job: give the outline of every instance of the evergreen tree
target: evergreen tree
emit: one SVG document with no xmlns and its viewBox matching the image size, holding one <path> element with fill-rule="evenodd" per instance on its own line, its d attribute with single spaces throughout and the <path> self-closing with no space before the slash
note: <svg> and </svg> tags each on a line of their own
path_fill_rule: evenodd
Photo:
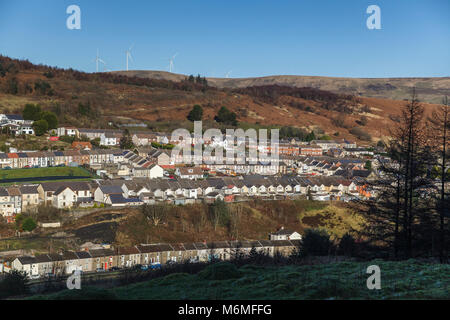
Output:
<svg viewBox="0 0 450 320">
<path fill-rule="evenodd" d="M 36 121 L 41 119 L 41 109 L 40 105 L 36 104 L 37 105 L 31 104 L 26 104 L 22 112 L 22 117 L 23 115 L 24 120 L 31 120 Z"/>
<path fill-rule="evenodd" d="M 56 116 L 53 112 L 48 111 L 42 112 L 40 118 L 48 122 L 48 129 L 56 129 L 58 125 L 58 120 Z"/>
<path fill-rule="evenodd" d="M 234 126 L 237 126 L 237 115 L 233 112 L 229 111 L 226 107 L 221 107 L 221 108 L 215 118 L 215 121 L 226 124 Z"/>
<path fill-rule="evenodd" d="M 35 132 L 36 136 L 41 136 L 45 134 L 47 132 L 48 128 L 48 124 L 46 120 L 38 120 L 33 123 L 33 128 Z"/>
<path fill-rule="evenodd" d="M 201 106 L 199 105 L 194 105 L 193 109 L 190 111 L 187 117 L 188 120 L 191 121 L 198 121 L 202 120 L 203 114 L 203 110 Z"/>
</svg>

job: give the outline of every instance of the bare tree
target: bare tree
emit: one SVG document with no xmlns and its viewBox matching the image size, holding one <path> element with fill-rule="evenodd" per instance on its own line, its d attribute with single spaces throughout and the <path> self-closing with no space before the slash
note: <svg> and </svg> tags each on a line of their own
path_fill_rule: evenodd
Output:
<svg viewBox="0 0 450 320">
<path fill-rule="evenodd" d="M 394 256 L 398 257 L 401 252 L 404 257 L 412 257 L 415 240 L 427 238 L 427 230 L 433 230 L 433 218 L 428 199 L 432 196 L 433 183 L 428 176 L 428 167 L 431 162 L 429 146 L 423 119 L 424 110 L 418 101 L 414 90 L 409 104 L 404 106 L 399 123 L 391 132 L 391 138 L 388 144 L 387 152 L 390 158 L 389 162 L 380 165 L 377 179 L 371 183 L 378 193 L 377 199 L 363 204 L 367 207 L 369 225 L 365 230 L 372 240 L 384 242 L 394 248 Z M 422 247 L 426 244 L 422 241 L 417 241 Z"/>
<path fill-rule="evenodd" d="M 241 218 L 243 210 L 243 206 L 241 204 L 237 204 L 233 206 L 231 211 L 230 212 L 230 223 L 229 225 L 230 229 L 229 231 L 232 238 L 237 239 L 239 238 L 239 225 Z"/>
<path fill-rule="evenodd" d="M 437 210 L 439 214 L 439 232 L 440 236 L 439 245 L 439 255 L 441 263 L 443 263 L 447 261 L 445 235 L 447 231 L 445 222 L 449 215 L 449 204 L 448 194 L 446 194 L 445 186 L 449 179 L 449 148 L 450 140 L 448 136 L 450 128 L 450 108 L 447 95 L 443 100 L 443 104 L 434 110 L 429 120 L 432 137 L 430 140 L 435 142 L 434 146 L 437 156 L 437 160 L 438 176 L 440 181 L 438 197 L 437 198 Z"/>
<path fill-rule="evenodd" d="M 157 226 L 160 224 L 165 222 L 167 218 L 167 214 L 168 208 L 166 205 L 152 205 L 144 204 L 142 207 L 142 213 L 153 226 Z"/>
</svg>

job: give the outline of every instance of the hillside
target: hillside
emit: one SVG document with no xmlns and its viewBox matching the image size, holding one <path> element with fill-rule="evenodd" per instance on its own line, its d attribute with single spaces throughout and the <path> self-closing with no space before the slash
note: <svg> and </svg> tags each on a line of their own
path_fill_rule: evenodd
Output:
<svg viewBox="0 0 450 320">
<path fill-rule="evenodd" d="M 364 262 L 345 262 L 299 266 L 295 265 L 279 266 L 261 266 L 248 264 L 238 268 L 229 263 L 222 263 L 210 266 L 196 274 L 177 273 L 143 282 L 107 289 L 84 287 L 80 290 L 66 290 L 55 294 L 34 296 L 34 300 L 95 299 L 188 300 L 204 299 L 225 300 L 230 299 L 239 300 L 244 299 L 267 300 L 340 299 L 448 299 L 450 293 L 446 289 L 450 284 L 450 279 L 447 275 L 450 271 L 449 265 L 428 264 L 412 260 L 400 262 L 387 262 L 379 260 Z M 366 284 L 367 277 L 366 270 L 369 265 L 378 265 L 382 271 L 381 290 L 368 290 Z"/>
<path fill-rule="evenodd" d="M 290 126 L 301 127 L 308 131 L 314 129 L 318 132 L 367 143 L 372 136 L 372 143 L 389 134 L 389 128 L 394 126 L 404 101 L 375 98 L 357 97 L 345 94 L 338 94 L 313 88 L 299 88 L 277 85 L 256 86 L 233 89 L 219 89 L 211 86 L 182 79 L 178 82 L 165 79 L 166 74 L 161 72 L 160 79 L 141 78 L 141 74 L 126 76 L 116 73 L 89 74 L 70 69 L 66 70 L 40 65 L 35 65 L 23 60 L 16 60 L 0 56 L 0 113 L 20 113 L 26 103 L 39 103 L 46 109 L 53 111 L 58 115 L 60 124 L 68 124 L 80 127 L 107 127 L 109 122 L 119 123 L 137 121 L 143 121 L 157 129 L 168 123 L 167 130 L 182 127 L 192 127 L 192 123 L 185 120 L 194 103 L 203 106 L 205 125 L 217 126 L 213 119 L 220 107 L 225 106 L 236 113 L 239 122 L 245 127 Z M 368 134 L 363 136 L 349 133 L 353 126 Z M 434 105 L 424 104 L 428 113 Z M 304 83 L 311 87 L 313 83 Z"/>
<path fill-rule="evenodd" d="M 156 226 L 148 222 L 140 210 L 113 210 L 101 211 L 81 218 L 64 226 L 61 231 L 74 235 L 82 242 L 90 241 L 95 242 L 109 242 L 121 246 L 130 246 L 141 243 L 148 243 L 163 242 L 167 243 L 212 241 L 236 239 L 266 239 L 270 233 L 282 226 L 302 233 L 307 228 L 315 228 L 320 226 L 326 228 L 333 238 L 341 238 L 346 232 L 360 230 L 363 223 L 362 217 L 341 204 L 329 205 L 322 203 L 302 200 L 294 201 L 255 201 L 239 204 L 228 204 L 229 214 L 227 221 L 215 226 L 208 206 L 201 204 L 182 206 L 167 206 L 166 221 Z"/>
<path fill-rule="evenodd" d="M 362 216 L 340 203 L 330 204 L 304 200 L 293 201 L 253 201 L 246 203 L 228 205 L 230 212 L 226 220 L 215 226 L 208 205 L 199 204 L 182 206 L 167 206 L 167 215 L 165 221 L 155 226 L 147 220 L 139 209 L 123 208 L 101 208 L 74 220 L 67 216 L 65 212 L 58 213 L 51 211 L 46 214 L 52 214 L 52 219 L 65 221 L 61 228 L 43 230 L 29 238 L 19 238 L 8 240 L 0 240 L 0 250 L 13 250 L 23 248 L 36 250 L 38 252 L 47 252 L 50 240 L 54 249 L 66 249 L 70 245 L 73 250 L 77 250 L 79 245 L 88 241 L 98 243 L 112 243 L 118 246 L 131 246 L 141 243 L 169 243 L 214 241 L 236 239 L 267 239 L 269 234 L 282 226 L 288 229 L 302 232 L 307 228 L 325 228 L 330 234 L 333 239 L 338 239 L 348 232 L 353 232 L 361 229 L 364 222 Z M 7 236 L 14 236 L 14 225 L 0 225 L 0 234 Z M 43 217 L 39 213 L 36 218 L 39 222 Z"/>
<path fill-rule="evenodd" d="M 308 76 L 284 75 L 271 76 L 250 78 L 207 78 L 209 84 L 219 88 L 242 88 L 255 86 L 274 85 L 278 85 L 296 87 L 311 87 L 336 93 L 348 94 L 352 95 L 397 100 L 410 99 L 411 87 L 415 87 L 422 101 L 432 103 L 441 103 L 443 96 L 450 95 L 450 77 L 422 78 L 354 78 L 332 77 Z M 181 81 L 187 76 L 161 71 L 139 71 L 121 71 L 115 72 L 116 74 L 163 80 Z"/>
</svg>

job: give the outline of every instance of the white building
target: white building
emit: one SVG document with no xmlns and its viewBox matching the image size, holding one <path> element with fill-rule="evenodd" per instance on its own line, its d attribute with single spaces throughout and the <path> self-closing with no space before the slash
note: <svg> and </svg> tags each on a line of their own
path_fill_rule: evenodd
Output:
<svg viewBox="0 0 450 320">
<path fill-rule="evenodd" d="M 281 227 L 277 232 L 270 234 L 270 240 L 300 240 L 302 239 L 301 235 L 297 232 L 288 230 L 283 227 Z"/>
</svg>

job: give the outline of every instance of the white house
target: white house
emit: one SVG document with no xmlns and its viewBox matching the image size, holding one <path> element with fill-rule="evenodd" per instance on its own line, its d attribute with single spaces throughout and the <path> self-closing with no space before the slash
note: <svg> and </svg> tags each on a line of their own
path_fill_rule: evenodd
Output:
<svg viewBox="0 0 450 320">
<path fill-rule="evenodd" d="M 156 164 L 152 164 L 152 165 L 146 168 L 139 167 L 137 168 L 133 168 L 132 171 L 134 177 L 140 177 L 152 179 L 158 178 L 162 178 L 164 175 L 164 169 L 158 165 Z"/>
<path fill-rule="evenodd" d="M 63 135 L 70 136 L 78 136 L 78 132 L 77 128 L 73 127 L 72 127 L 66 126 L 68 127 L 61 127 L 57 128 L 57 136 L 65 136 Z"/>
<path fill-rule="evenodd" d="M 19 134 L 30 135 L 34 135 L 35 133 L 35 132 L 32 126 L 33 125 L 33 121 L 29 120 L 27 120 L 20 126 L 19 130 Z"/>
<path fill-rule="evenodd" d="M 121 134 L 109 132 L 105 132 L 107 133 L 102 133 L 100 137 L 100 145 L 109 146 L 114 146 L 119 145 L 121 136 Z"/>
<path fill-rule="evenodd" d="M 281 227 L 277 232 L 273 233 L 270 234 L 270 240 L 300 240 L 302 239 L 301 235 L 297 232 L 288 230 L 283 227 Z"/>
<path fill-rule="evenodd" d="M 176 175 L 183 179 L 190 179 L 192 180 L 199 179 L 203 178 L 203 170 L 199 167 L 179 167 L 181 168 L 177 168 L 175 172 Z"/>
<path fill-rule="evenodd" d="M 76 204 L 77 200 L 77 196 L 76 194 L 71 188 L 67 187 L 60 187 L 53 195 L 53 206 L 54 206 L 61 209 L 64 208 L 70 208 L 74 206 Z"/>
<path fill-rule="evenodd" d="M 15 259 L 12 263 L 12 269 L 15 270 L 26 272 L 28 276 L 34 275 L 38 275 L 38 266 L 36 262 L 36 257 L 31 257 L 23 256 Z"/>
<path fill-rule="evenodd" d="M 94 192 L 94 200 L 97 202 L 102 203 L 106 203 L 106 202 L 110 195 L 119 195 L 123 196 L 124 192 L 121 186 L 113 185 L 112 186 L 108 185 L 104 185 L 96 188 Z"/>
</svg>

